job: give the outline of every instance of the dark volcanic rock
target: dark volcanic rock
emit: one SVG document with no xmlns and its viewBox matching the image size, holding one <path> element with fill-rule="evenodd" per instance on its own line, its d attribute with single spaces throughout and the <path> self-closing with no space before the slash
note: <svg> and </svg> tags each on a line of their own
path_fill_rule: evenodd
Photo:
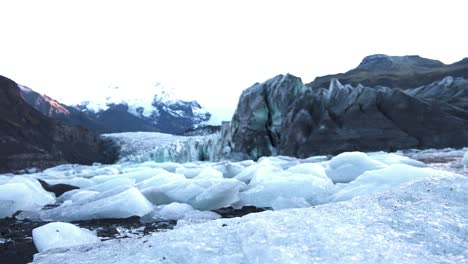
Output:
<svg viewBox="0 0 468 264">
<path fill-rule="evenodd" d="M 300 79 L 289 74 L 285 76 L 281 75 L 260 84 L 256 84 L 242 93 L 238 106 L 231 123 L 232 129 L 231 147 L 233 151 L 246 153 L 255 159 L 262 156 L 283 155 L 302 157 L 319 154 L 335 154 L 340 152 L 357 150 L 364 151 L 386 150 L 390 151 L 400 149 L 419 148 L 465 147 L 468 143 L 468 119 L 465 99 L 457 98 L 461 95 L 466 95 L 468 84 L 465 80 L 459 79 L 455 82 L 443 81 L 413 90 L 405 91 L 383 87 L 372 87 L 343 85 L 336 79 L 332 80 L 328 88 L 311 88 L 303 85 Z M 445 92 L 439 86 L 447 86 Z"/>
<path fill-rule="evenodd" d="M 54 193 L 56 197 L 58 197 L 65 193 L 65 192 L 76 189 L 79 189 L 79 187 L 74 186 L 66 184 L 49 184 L 43 180 L 39 179 L 37 179 L 41 185 L 46 191 Z"/>
<path fill-rule="evenodd" d="M 26 103 L 21 97 L 16 83 L 0 75 L 0 172 L 9 172 L 30 167 L 44 168 L 64 163 L 70 163 L 91 164 L 95 162 L 108 163 L 114 162 L 117 157 L 117 150 L 113 143 L 100 137 L 88 129 L 67 125 L 59 121 L 49 119 Z"/>
<path fill-rule="evenodd" d="M 439 61 L 423 58 L 419 56 L 390 56 L 379 54 L 365 57 L 358 67 L 345 73 L 342 73 L 318 77 L 312 82 L 306 85 L 313 88 L 327 88 L 332 79 L 338 79 L 341 83 L 350 84 L 354 86 L 361 84 L 367 86 L 373 86 L 380 85 L 395 88 L 407 89 L 429 84 L 442 79 L 447 76 L 462 77 L 468 80 L 468 59 L 466 58 L 459 62 L 448 65 L 446 65 Z"/>
</svg>

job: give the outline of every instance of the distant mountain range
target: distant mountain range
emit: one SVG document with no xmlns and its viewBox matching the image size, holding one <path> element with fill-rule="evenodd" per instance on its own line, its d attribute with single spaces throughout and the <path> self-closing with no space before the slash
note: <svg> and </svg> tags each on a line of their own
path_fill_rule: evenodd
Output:
<svg viewBox="0 0 468 264">
<path fill-rule="evenodd" d="M 169 91 L 163 88 L 159 85 L 147 90 L 145 94 L 135 94 L 130 97 L 117 87 L 113 88 L 105 98 L 100 98 L 94 101 L 86 101 L 80 104 L 73 106 L 69 106 L 61 103 L 45 95 L 40 94 L 27 87 L 19 85 L 21 95 L 26 102 L 45 115 L 54 119 L 61 120 L 69 124 L 82 126 L 94 130 L 99 133 L 133 132 L 138 131 L 160 132 L 174 134 L 183 134 L 186 130 L 196 128 L 204 122 L 210 120 L 211 114 L 204 109 L 195 101 L 188 101 L 180 100 Z"/>
</svg>

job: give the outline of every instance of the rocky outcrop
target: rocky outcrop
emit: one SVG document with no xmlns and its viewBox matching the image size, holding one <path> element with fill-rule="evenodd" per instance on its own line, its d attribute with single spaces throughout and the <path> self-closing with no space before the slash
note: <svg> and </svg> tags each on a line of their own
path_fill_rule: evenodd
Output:
<svg viewBox="0 0 468 264">
<path fill-rule="evenodd" d="M 0 75 L 0 172 L 10 172 L 31 167 L 44 168 L 64 163 L 92 164 L 93 162 L 110 163 L 115 161 L 117 157 L 117 151 L 112 142 L 103 139 L 88 129 L 67 125 L 62 122 L 48 118 L 27 104 L 22 98 L 17 83 Z"/>
<path fill-rule="evenodd" d="M 336 79 L 332 80 L 328 88 L 312 88 L 303 84 L 300 78 L 288 74 L 278 76 L 261 84 L 256 84 L 243 92 L 231 123 L 232 129 L 231 147 L 233 152 L 243 152 L 254 158 L 272 155 L 285 155 L 303 157 L 319 154 L 332 154 L 352 150 L 368 151 L 385 150 L 390 151 L 400 149 L 417 148 L 463 147 L 468 145 L 468 111 L 466 104 L 467 81 L 463 79 L 446 79 L 430 85 L 406 91 L 384 87 L 374 87 L 343 85 Z"/>
<path fill-rule="evenodd" d="M 306 86 L 314 88 L 327 88 L 332 79 L 338 79 L 341 83 L 350 84 L 354 86 L 360 84 L 372 87 L 379 85 L 394 88 L 409 89 L 432 83 L 440 80 L 447 76 L 460 77 L 468 79 L 468 58 L 452 64 L 446 65 L 439 61 L 423 58 L 419 56 L 389 56 L 380 54 L 365 57 L 358 67 L 347 72 L 319 77 Z"/>
</svg>

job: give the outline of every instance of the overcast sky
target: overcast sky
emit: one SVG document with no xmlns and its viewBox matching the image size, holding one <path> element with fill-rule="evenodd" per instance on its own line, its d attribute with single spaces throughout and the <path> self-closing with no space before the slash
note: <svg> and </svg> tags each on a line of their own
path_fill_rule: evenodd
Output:
<svg viewBox="0 0 468 264">
<path fill-rule="evenodd" d="M 256 82 L 261 82 L 278 74 L 291 73 L 310 83 L 316 76 L 346 71 L 357 66 L 364 56 L 379 53 L 394 55 L 416 54 L 450 63 L 468 56 L 467 11 L 467 0 L 421 1 L 396 0 L 388 1 L 371 0 L 283 1 L 241 1 L 204 0 L 190 1 L 118 1 L 76 0 L 38 1 L 4 0 L 0 2 L 0 30 L 2 37 L 0 41 L 0 74 L 69 104 L 90 98 L 111 85 L 126 87 L 135 95 L 140 87 L 148 87 L 158 82 L 175 90 L 186 98 L 197 100 L 209 109 L 220 114 L 217 118 L 230 119 L 241 91 Z"/>
</svg>

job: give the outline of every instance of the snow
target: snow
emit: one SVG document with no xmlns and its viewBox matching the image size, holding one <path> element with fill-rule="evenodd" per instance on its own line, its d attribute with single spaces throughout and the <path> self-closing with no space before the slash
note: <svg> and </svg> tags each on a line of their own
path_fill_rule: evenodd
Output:
<svg viewBox="0 0 468 264">
<path fill-rule="evenodd" d="M 96 234 L 86 229 L 78 227 L 74 225 L 69 223 L 59 222 L 52 222 L 34 229 L 32 230 L 33 241 L 36 247 L 39 252 L 43 252 L 50 249 L 64 247 L 68 247 L 89 244 L 101 242 L 100 241 Z"/>
<path fill-rule="evenodd" d="M 327 165 L 326 172 L 327 176 L 335 183 L 347 183 L 353 181 L 357 177 L 366 171 L 370 170 L 374 170 L 384 168 L 386 164 L 373 159 L 366 154 L 361 152 L 345 152 L 334 157 L 329 161 Z"/>
<path fill-rule="evenodd" d="M 179 228 L 165 232 L 156 233 L 143 239 L 128 239 L 116 241 L 106 241 L 94 246 L 81 246 L 64 249 L 55 249 L 37 254 L 34 258 L 35 263 L 132 263 L 136 260 L 140 263 L 466 263 L 468 258 L 466 230 L 468 223 L 466 208 L 468 193 L 468 181 L 467 177 L 448 174 L 421 178 L 403 186 L 389 191 L 356 197 L 349 201 L 327 204 L 314 207 L 263 212 L 232 219 L 220 219 L 199 224 L 184 225 Z"/>
</svg>

